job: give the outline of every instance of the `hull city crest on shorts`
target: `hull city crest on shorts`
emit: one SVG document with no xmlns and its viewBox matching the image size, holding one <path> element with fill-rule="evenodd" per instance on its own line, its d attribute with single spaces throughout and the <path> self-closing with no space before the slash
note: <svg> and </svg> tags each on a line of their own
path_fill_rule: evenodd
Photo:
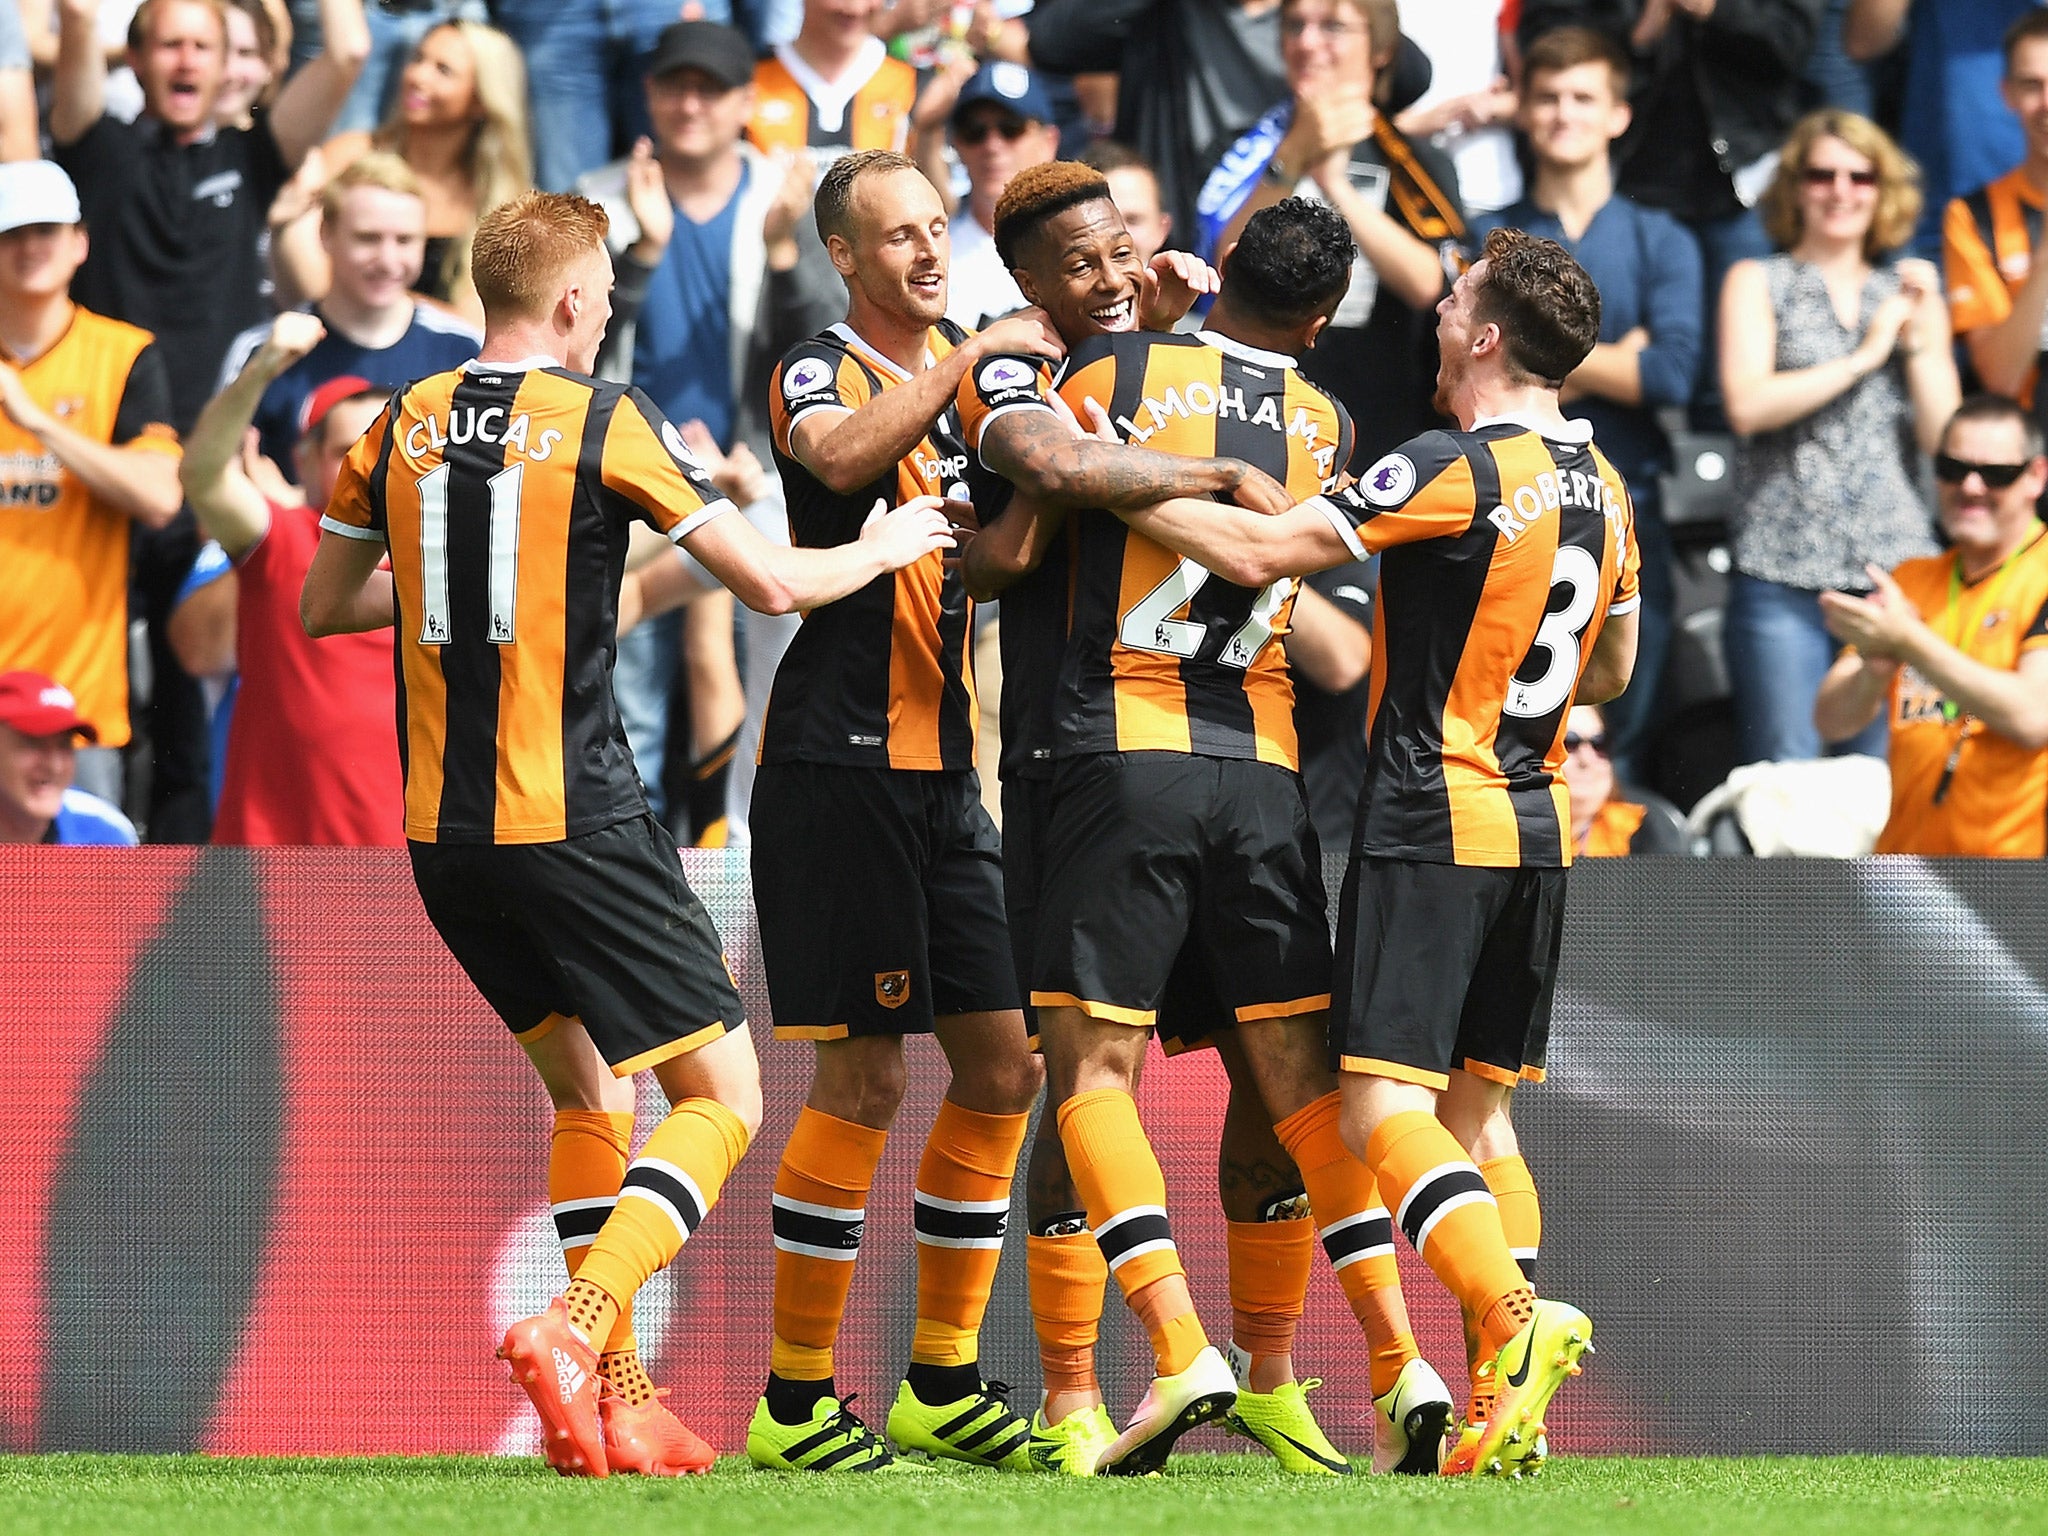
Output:
<svg viewBox="0 0 2048 1536">
<path fill-rule="evenodd" d="M 891 1010 L 902 1007 L 910 998 L 910 973 L 906 970 L 875 973 L 875 998 L 878 1005 Z"/>
</svg>

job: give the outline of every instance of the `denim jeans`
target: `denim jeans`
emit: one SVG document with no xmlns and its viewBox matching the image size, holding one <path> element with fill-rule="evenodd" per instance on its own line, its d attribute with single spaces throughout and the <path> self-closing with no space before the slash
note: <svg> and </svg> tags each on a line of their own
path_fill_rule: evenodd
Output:
<svg viewBox="0 0 2048 1536">
<path fill-rule="evenodd" d="M 679 664 L 679 651 L 683 613 L 678 609 L 640 624 L 619 640 L 612 686 L 621 719 L 650 808 L 657 820 L 668 821 L 663 781 L 671 719 L 671 700 Z"/>
<path fill-rule="evenodd" d="M 498 22 L 519 44 L 526 57 L 536 184 L 548 191 L 571 191 L 577 178 L 626 152 L 637 137 L 648 132 L 642 65 L 660 32 L 679 18 L 678 0 L 499 0 L 494 9 Z M 706 20 L 730 22 L 731 0 L 710 0 L 702 6 Z"/>
<path fill-rule="evenodd" d="M 1736 716 L 1739 762 L 1803 760 L 1852 752 L 1885 757 L 1889 727 L 1883 717 L 1847 742 L 1828 748 L 1814 725 L 1814 707 L 1820 683 L 1842 648 L 1824 628 L 1817 593 L 1761 580 L 1738 572 L 1731 577 L 1724 627 L 1724 645 Z"/>
</svg>

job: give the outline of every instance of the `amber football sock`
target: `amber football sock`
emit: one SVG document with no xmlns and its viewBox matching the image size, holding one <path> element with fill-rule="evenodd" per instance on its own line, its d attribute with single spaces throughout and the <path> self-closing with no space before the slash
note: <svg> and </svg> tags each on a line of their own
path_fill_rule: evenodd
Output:
<svg viewBox="0 0 2048 1536">
<path fill-rule="evenodd" d="M 959 1371 L 978 1362 L 978 1336 L 1004 1243 L 1015 1167 L 1028 1128 L 1029 1114 L 989 1115 L 942 1100 L 924 1148 L 913 1199 L 918 1268 L 917 1316 L 911 1352 L 913 1390 L 932 1407 L 968 1394 L 980 1383 L 977 1373 L 964 1392 L 951 1390 L 967 1380 Z M 919 1367 L 950 1368 L 945 1379 Z M 952 1395 L 933 1399 L 925 1394 L 940 1389 Z"/>
<path fill-rule="evenodd" d="M 1542 1220 L 1538 1193 L 1525 1160 L 1518 1153 L 1478 1163 L 1479 1170 L 1496 1199 L 1504 1235 L 1511 1253 L 1526 1279 L 1534 1286 L 1541 1238 Z"/>
<path fill-rule="evenodd" d="M 864 1231 L 866 1198 L 886 1141 L 887 1131 L 859 1125 L 807 1107 L 800 1112 L 778 1167 L 772 1198 L 772 1222 L 776 1248 L 771 1373 L 787 1381 L 831 1383 L 834 1348 Z"/>
<path fill-rule="evenodd" d="M 745 1124 L 724 1105 L 701 1096 L 676 1104 L 626 1171 L 615 1208 L 582 1262 L 566 1296 L 571 1321 L 588 1339 L 608 1341 L 619 1314 L 646 1280 L 668 1264 L 708 1214 L 725 1181 L 746 1150 L 751 1137 Z"/>
<path fill-rule="evenodd" d="M 686 809 L 690 821 L 692 847 L 719 848 L 728 844 L 727 793 L 739 737 L 739 729 L 735 728 L 732 734 L 689 767 L 689 783 L 686 796 Z"/>
<path fill-rule="evenodd" d="M 570 1277 L 574 1279 L 597 1234 L 614 1209 L 627 1166 L 634 1114 L 577 1110 L 557 1110 L 551 1139 L 548 1172 L 550 1205 L 556 1232 Z M 601 1351 L 606 1354 L 634 1352 L 637 1348 L 630 1301 L 625 1301 Z"/>
<path fill-rule="evenodd" d="M 1058 1123 L 1072 1179 L 1085 1203 L 1092 1228 L 1109 1268 L 1150 1337 L 1159 1376 L 1177 1375 L 1188 1367 L 1208 1342 L 1196 1314 L 1167 1216 L 1163 1173 L 1141 1125 L 1132 1096 L 1120 1089 L 1101 1089 L 1074 1096 L 1058 1109 Z"/>
<path fill-rule="evenodd" d="M 1028 1293 L 1041 1361 L 1044 1391 L 1048 1395 L 1100 1392 L 1094 1359 L 1109 1268 L 1082 1212 L 1061 1213 L 1042 1224 L 1052 1230 L 1028 1235 L 1026 1247 Z M 1078 1224 L 1080 1230 L 1059 1230 Z"/>
<path fill-rule="evenodd" d="M 1391 1115 L 1372 1132 L 1367 1151 L 1373 1174 L 1410 1242 L 1478 1324 L 1483 1350 L 1495 1354 L 1533 1315 L 1534 1293 L 1510 1254 L 1494 1197 L 1462 1146 L 1434 1116 L 1417 1110 Z"/>
<path fill-rule="evenodd" d="M 1277 1220 L 1227 1223 L 1228 1288 L 1233 1314 L 1233 1342 L 1257 1364 L 1270 1357 L 1291 1355 L 1298 1326 L 1303 1313 L 1314 1245 L 1314 1226 L 1310 1220 L 1299 1216 Z"/>
<path fill-rule="evenodd" d="M 1370 1174 L 1345 1146 L 1340 1132 L 1341 1095 L 1334 1091 L 1278 1123 L 1275 1132 L 1300 1169 L 1329 1262 L 1368 1341 L 1370 1391 L 1375 1398 L 1392 1389 L 1404 1366 L 1419 1354 L 1406 1308 L 1393 1243 L 1393 1225 Z"/>
</svg>

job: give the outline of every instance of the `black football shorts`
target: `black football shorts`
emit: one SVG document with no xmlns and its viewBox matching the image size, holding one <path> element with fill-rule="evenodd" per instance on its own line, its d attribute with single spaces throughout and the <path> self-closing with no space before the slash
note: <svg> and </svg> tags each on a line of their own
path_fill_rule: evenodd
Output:
<svg viewBox="0 0 2048 1536">
<path fill-rule="evenodd" d="M 1443 1089 L 1453 1066 L 1504 1085 L 1543 1079 L 1562 931 L 1567 871 L 1562 868 L 1482 868 L 1362 856 L 1352 858 L 1340 894 L 1335 998 L 1329 1026 L 1333 1067 Z"/>
<path fill-rule="evenodd" d="M 1279 765 L 1166 752 L 1100 753 L 1057 763 L 1034 949 L 1031 1000 L 1037 1006 L 1073 1006 L 1100 1020 L 1143 1026 L 1158 1023 L 1183 946 L 1192 946 L 1204 961 L 1221 1015 L 1238 1023 L 1321 1012 L 1330 1002 L 1331 953 L 1318 846 L 1299 775 Z"/>
<path fill-rule="evenodd" d="M 972 770 L 895 770 L 798 762 L 760 766 L 750 812 L 753 887 L 776 1037 L 818 1040 L 931 1032 L 935 1016 L 1018 1009 L 1021 999 L 1006 925 L 1000 836 L 981 802 L 978 775 Z"/>
<path fill-rule="evenodd" d="M 684 877 L 673 838 L 646 813 L 581 836 L 537 844 L 408 844 L 416 881 L 426 913 L 462 969 L 516 1037 L 534 1039 L 554 1015 L 579 1019 L 616 1075 L 625 1076 L 717 1039 L 744 1024 L 744 1012 L 724 956 L 720 934 Z"/>
<path fill-rule="evenodd" d="M 1052 815 L 1053 785 L 1050 776 L 1006 779 L 1002 783 L 1004 879 L 1009 930 L 1020 986 L 1029 988 L 1047 838 Z M 1216 1032 L 1233 1027 L 1232 1015 L 1218 1002 L 1215 986 L 1197 943 L 1190 936 L 1177 958 L 1160 1006 L 1155 1032 L 1166 1055 L 1213 1048 Z M 1034 1009 L 1026 1008 L 1033 1050 L 1039 1048 Z"/>
</svg>

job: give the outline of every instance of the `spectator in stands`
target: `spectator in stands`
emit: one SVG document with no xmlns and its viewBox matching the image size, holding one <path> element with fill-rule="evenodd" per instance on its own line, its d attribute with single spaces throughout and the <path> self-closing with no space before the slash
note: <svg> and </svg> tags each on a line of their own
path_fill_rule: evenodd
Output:
<svg viewBox="0 0 2048 1536">
<path fill-rule="evenodd" d="M 222 86 L 214 106 L 214 119 L 220 127 L 249 129 L 256 108 L 270 106 L 283 79 L 289 52 L 290 24 L 280 0 L 225 0 L 226 58 Z"/>
<path fill-rule="evenodd" d="M 119 749 L 130 740 L 127 633 L 131 529 L 165 527 L 179 510 L 177 437 L 171 427 L 170 387 L 162 350 L 147 332 L 82 308 L 69 294 L 89 248 L 75 187 L 61 168 L 45 160 L 0 164 L 0 471 L 0 669 L 28 669 L 73 681 L 96 743 L 79 765 L 84 788 L 118 804 L 124 796 Z"/>
<path fill-rule="evenodd" d="M 333 128 L 337 134 L 369 133 L 384 121 L 399 90 L 402 73 L 427 33 L 450 21 L 486 22 L 490 15 L 485 0 L 374 0 L 365 7 L 371 45 L 359 77 Z M 314 14 L 313 0 L 293 0 L 294 8 Z"/>
<path fill-rule="evenodd" d="M 1119 73 L 1115 137 L 1137 150 L 1156 169 L 1169 211 L 1182 231 L 1193 231 L 1195 196 L 1216 156 L 1289 89 L 1281 57 L 1279 6 L 1271 0 L 1039 0 L 1027 17 L 1000 25 L 985 24 L 969 38 L 989 57 L 1005 58 L 1056 74 Z"/>
<path fill-rule="evenodd" d="M 1607 31 L 1633 52 L 1636 82 L 1633 125 L 1617 148 L 1617 185 L 1626 196 L 1671 213 L 1696 233 L 1703 254 L 1705 313 L 1714 315 L 1725 273 L 1739 260 L 1763 258 L 1771 249 L 1754 207 L 1770 178 L 1776 153 L 1808 98 L 1802 74 L 1828 0 L 1523 0 L 1519 36 L 1524 53 L 1546 31 L 1573 24 Z M 1713 371 L 1702 373 L 1699 408 L 1703 420 L 1719 423 Z"/>
<path fill-rule="evenodd" d="M 2034 259 L 2048 198 L 2048 10 L 2030 9 L 2005 33 L 2003 97 L 2020 121 L 2025 157 L 2005 174 L 1947 204 L 1943 235 L 1945 277 L 1953 327 L 1963 340 L 1977 376 L 1988 390 L 2018 399 L 2042 419 L 2048 407 L 2037 386 L 2044 334 L 2048 334 L 2048 262 Z"/>
<path fill-rule="evenodd" d="M 77 740 L 96 741 L 95 726 L 78 713 L 72 693 L 44 674 L 19 670 L 0 673 L 0 843 L 31 843 L 85 846 L 134 846 L 138 841 L 135 829 L 114 805 L 103 798 L 74 787 Z"/>
<path fill-rule="evenodd" d="M 233 336 L 268 313 L 260 245 L 271 200 L 329 126 L 357 75 L 368 42 L 361 0 L 321 0 L 328 50 L 299 71 L 247 129 L 217 127 L 214 109 L 224 81 L 226 32 L 220 0 L 147 0 L 135 11 L 127 53 L 143 92 L 143 115 L 126 124 L 107 111 L 107 63 L 97 35 L 95 0 L 60 0 L 61 20 L 49 123 L 55 158 L 80 186 L 92 247 L 74 294 L 87 307 L 155 333 L 168 369 L 172 425 L 187 428 L 207 399 Z M 149 835 L 155 841 L 201 841 L 207 831 L 205 721 L 200 689 L 181 671 L 163 636 L 169 610 L 198 549 L 191 518 L 181 515 L 166 528 L 136 542 L 137 587 L 149 629 L 152 670 Z"/>
<path fill-rule="evenodd" d="M 1015 172 L 1058 158 L 1059 140 L 1050 99 L 1034 73 L 1021 65 L 999 62 L 983 66 L 960 90 L 944 129 L 969 177 L 969 192 L 963 204 L 952 212 L 947 318 L 971 330 L 1024 307 L 1025 300 L 996 249 L 991 229 L 996 205 Z M 919 154 L 931 176 L 933 156 Z"/>
<path fill-rule="evenodd" d="M 1877 852 L 2039 858 L 2048 852 L 2048 538 L 2035 510 L 2048 482 L 2041 427 L 2030 415 L 2002 396 L 1974 396 L 1949 422 L 1936 463 L 1941 525 L 1952 547 L 1942 555 L 1907 562 L 1889 575 L 1873 566 L 1869 596 L 1825 593 L 1820 600 L 1831 632 L 1848 647 L 1821 685 L 1815 724 L 1830 739 L 1851 739 L 1881 715 L 1890 721 L 1891 810 Z"/>
<path fill-rule="evenodd" d="M 390 113 L 374 134 L 342 135 L 321 150 L 321 170 L 330 177 L 373 150 L 396 155 L 412 169 L 425 204 L 425 247 L 419 291 L 478 323 L 482 313 L 469 277 L 470 238 L 481 214 L 532 186 L 532 153 L 527 124 L 524 67 L 517 47 L 505 33 L 479 23 L 453 20 L 428 31 L 404 69 Z M 273 259 L 284 296 L 318 300 L 327 293 L 331 275 L 320 204 L 312 202 L 301 211 L 289 197 L 271 216 L 278 224 Z M 303 176 L 294 190 L 310 193 Z"/>
<path fill-rule="evenodd" d="M 756 101 L 752 51 L 737 30 L 695 20 L 666 28 L 649 62 L 645 88 L 658 146 L 642 142 L 627 159 L 585 178 L 581 189 L 607 207 L 618 283 L 599 372 L 637 383 L 685 433 L 708 463 L 730 460 L 735 500 L 765 536 L 787 543 L 789 534 L 777 479 L 761 470 L 770 456 L 767 405 L 770 374 L 784 350 L 843 315 L 843 288 L 807 216 L 814 176 L 807 153 L 764 153 L 743 137 Z M 688 815 L 694 838 L 742 837 L 754 756 L 746 732 L 757 729 L 772 673 L 796 620 L 746 617 L 747 673 L 759 686 L 742 690 L 735 665 L 732 600 L 698 567 L 692 589 L 700 595 L 680 618 L 645 625 L 623 639 L 614 684 L 632 748 L 657 814 L 674 819 L 661 786 L 679 637 L 687 664 L 691 729 Z"/>
<path fill-rule="evenodd" d="M 30 50 L 22 25 L 21 11 L 13 4 L 0 4 L 0 161 L 30 160 L 39 156 L 39 128 Z"/>
<path fill-rule="evenodd" d="M 1397 125 L 1409 139 L 1428 139 L 1453 160 L 1465 204 L 1472 210 L 1498 210 L 1518 200 L 1523 189 L 1512 126 L 1520 104 L 1503 55 L 1513 36 L 1503 34 L 1504 15 L 1512 10 L 1505 0 L 1435 0 L 1429 4 L 1404 6 L 1403 30 L 1431 60 L 1432 74 L 1427 91 L 1398 115 Z"/>
<path fill-rule="evenodd" d="M 1352 466 L 1364 466 L 1432 424 L 1437 358 L 1433 310 L 1448 289 L 1466 230 L 1454 168 L 1433 146 L 1409 143 L 1384 110 L 1384 72 L 1401 46 L 1395 0 L 1285 0 L 1280 10 L 1289 96 L 1271 109 L 1226 151 L 1201 191 L 1199 250 L 1214 259 L 1230 248 L 1252 213 L 1295 194 L 1327 202 L 1344 216 L 1358 247 L 1350 291 L 1317 346 L 1301 359 L 1302 373 L 1331 392 L 1349 411 L 1357 428 Z"/>
<path fill-rule="evenodd" d="M 1112 139 L 1098 139 L 1077 157 L 1080 162 L 1100 171 L 1109 183 L 1112 196 L 1142 263 L 1147 263 L 1171 241 L 1174 228 L 1173 215 L 1165 209 L 1158 175 L 1150 164 L 1132 148 Z"/>
<path fill-rule="evenodd" d="M 1904 41 L 1905 79 L 1899 138 L 1921 168 L 1926 205 L 1914 244 L 1917 253 L 1933 256 L 1941 245 L 1941 219 L 1951 199 L 1993 181 L 2025 153 L 2023 134 L 2014 113 L 1998 101 L 2008 70 L 2002 39 L 2007 28 L 2038 6 L 2037 0 L 1849 0 L 1843 24 L 1843 49 L 1851 59 L 1873 63 Z"/>
<path fill-rule="evenodd" d="M 1910 238 L 1920 203 L 1914 167 L 1887 135 L 1865 118 L 1826 109 L 1796 125 L 1763 202 L 1765 223 L 1780 252 L 1730 269 L 1722 303 L 1720 367 L 1730 421 L 1743 438 L 1735 458 L 1735 564 L 1723 630 L 1737 719 L 1739 761 L 1798 760 L 1822 755 L 1812 716 L 1815 694 L 1837 650 L 1823 622 L 1819 593 L 1867 586 L 1866 567 L 1889 568 L 1932 549 L 1928 514 L 1917 482 L 1960 395 L 1938 275 L 1925 260 L 1883 261 Z M 1852 749 L 1882 755 L 1883 724 L 1876 721 Z"/>
<path fill-rule="evenodd" d="M 736 9 L 761 29 L 788 0 L 695 0 L 684 6 L 673 0 L 494 0 L 493 15 L 525 53 L 528 68 L 537 185 L 548 191 L 569 191 L 580 177 L 599 168 L 650 132 L 641 83 L 647 61 L 665 27 L 686 16 L 723 24 L 734 20 Z M 863 33 L 877 0 L 834 0 L 834 9 L 858 9 Z"/>
<path fill-rule="evenodd" d="M 106 96 L 108 113 L 124 122 L 131 121 L 143 110 L 142 91 L 134 73 L 128 66 L 128 36 L 140 0 L 99 0 L 96 33 L 107 65 Z M 47 82 L 55 68 L 59 52 L 60 0 L 17 0 L 38 77 Z M 310 7 L 316 0 L 303 0 Z"/>
<path fill-rule="evenodd" d="M 325 338 L 268 385 L 253 417 L 262 450 L 296 484 L 295 450 L 305 432 L 304 407 L 315 391 L 334 377 L 351 374 L 385 390 L 458 365 L 477 354 L 482 334 L 466 321 L 415 297 L 425 261 L 427 212 L 420 181 L 402 158 L 379 150 L 356 159 L 323 187 L 316 219 L 323 264 L 329 275 L 325 295 L 312 309 L 325 328 Z M 219 383 L 224 390 L 273 333 L 267 321 L 242 333 L 229 350 Z"/>
<path fill-rule="evenodd" d="M 300 594 L 319 536 L 319 519 L 344 456 L 376 418 L 390 393 L 361 378 L 336 377 L 311 396 L 297 458 L 306 503 L 284 506 L 261 494 L 242 468 L 240 450 L 258 404 L 272 382 L 311 353 L 325 335 L 319 319 L 289 312 L 202 416 L 191 434 L 180 480 L 204 528 L 236 565 L 236 651 L 240 675 L 213 841 L 258 845 L 402 846 L 403 825 L 391 630 L 308 639 L 299 617 Z"/>
<path fill-rule="evenodd" d="M 805 0 L 802 25 L 793 41 L 780 45 L 757 68 L 755 101 L 747 135 L 758 148 L 768 151 L 818 150 L 818 171 L 839 154 L 860 148 L 905 149 L 917 90 L 916 74 L 908 64 L 892 57 L 870 27 L 879 12 L 879 0 Z"/>
<path fill-rule="evenodd" d="M 1687 851 L 1676 815 L 1652 815 L 1639 792 L 1624 789 L 1619 781 L 1602 712 L 1597 706 L 1574 705 L 1567 720 L 1563 774 L 1568 794 L 1576 857 L 1605 857 L 1656 854 L 1681 854 Z"/>
<path fill-rule="evenodd" d="M 1671 446 L 1656 416 L 1659 409 L 1683 406 L 1692 396 L 1703 346 L 1700 256 L 1693 235 L 1666 212 L 1643 207 L 1614 190 L 1610 148 L 1628 129 L 1630 72 L 1627 55 L 1605 34 L 1587 28 L 1562 28 L 1536 39 L 1523 63 L 1521 122 L 1535 172 L 1528 196 L 1500 213 L 1475 220 L 1474 247 L 1494 225 L 1522 228 L 1564 245 L 1594 279 L 1602 299 L 1600 342 L 1560 392 L 1567 414 L 1593 423 L 1595 440 L 1625 478 L 1635 507 L 1643 596 L 1634 682 L 1605 709 L 1606 732 L 1617 769 L 1632 780 L 1644 779 L 1660 680 L 1669 645 L 1675 596 L 1670 538 L 1662 514 L 1659 476 L 1671 469 Z"/>
</svg>

